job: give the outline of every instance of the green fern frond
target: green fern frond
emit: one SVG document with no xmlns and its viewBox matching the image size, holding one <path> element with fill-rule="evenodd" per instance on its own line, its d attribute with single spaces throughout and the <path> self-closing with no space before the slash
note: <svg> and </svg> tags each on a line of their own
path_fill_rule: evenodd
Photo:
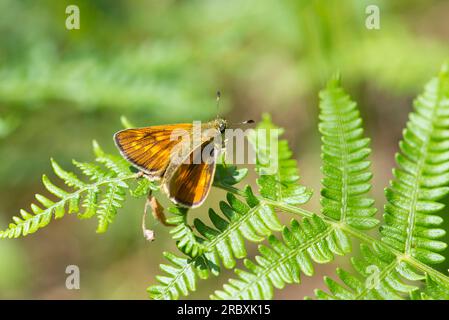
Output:
<svg viewBox="0 0 449 320">
<path fill-rule="evenodd" d="M 287 140 L 279 139 L 285 130 L 276 126 L 272 123 L 271 118 L 268 114 L 264 114 L 261 121 L 255 130 L 249 134 L 248 138 L 255 150 L 256 162 L 256 171 L 259 175 L 257 182 L 261 196 L 268 199 L 284 203 L 290 205 L 297 205 L 306 203 L 312 195 L 312 190 L 299 184 L 300 177 L 296 160 L 292 156 L 292 152 L 289 147 Z"/>
<path fill-rule="evenodd" d="M 449 155 L 448 151 L 449 143 L 449 71 L 445 66 L 438 77 L 432 80 L 426 85 L 424 93 L 417 98 L 414 105 L 414 111 L 410 115 L 409 121 L 403 135 L 403 139 L 399 144 L 401 152 L 396 155 L 397 168 L 393 170 L 394 178 L 385 192 L 388 203 L 385 207 L 385 224 L 381 227 L 382 240 L 394 248 L 427 264 L 434 264 L 444 261 L 444 256 L 439 253 L 446 248 L 447 244 L 439 240 L 446 232 L 439 227 L 443 220 L 437 213 L 445 206 L 437 201 L 449 193 Z"/>
<path fill-rule="evenodd" d="M 171 207 L 167 210 L 173 215 L 167 219 L 167 223 L 176 226 L 169 231 L 176 243 L 180 251 L 192 258 L 194 258 L 204 253 L 206 249 L 203 244 L 204 240 L 200 237 L 197 236 L 187 222 L 187 217 L 188 209 L 184 208 L 176 207 Z"/>
<path fill-rule="evenodd" d="M 187 217 L 188 209 L 177 207 L 171 207 L 168 211 L 173 215 L 167 219 L 167 223 L 176 226 L 169 231 L 181 252 L 193 258 L 202 254 L 205 250 L 204 245 L 205 239 L 196 235 L 192 228 L 187 222 Z M 214 179 L 214 183 L 223 187 L 231 188 L 246 177 L 248 170 L 245 168 L 239 169 L 235 166 L 231 165 L 224 165 L 223 162 L 224 159 L 222 155 L 217 165 Z"/>
<path fill-rule="evenodd" d="M 220 265 L 220 260 L 226 268 L 233 268 L 236 263 L 235 258 L 240 259 L 246 256 L 245 240 L 253 242 L 260 242 L 273 231 L 280 231 L 282 227 L 275 212 L 271 207 L 260 201 L 254 196 L 250 188 L 248 186 L 245 190 L 246 196 L 246 203 L 240 200 L 231 193 L 227 193 L 227 202 L 223 201 L 220 202 L 220 208 L 224 216 L 220 216 L 212 209 L 209 210 L 209 217 L 214 227 L 207 226 L 199 219 L 194 220 L 195 229 L 208 241 L 208 249 L 207 258 L 215 264 Z"/>
<path fill-rule="evenodd" d="M 359 275 L 355 276 L 345 270 L 338 268 L 337 273 L 343 285 L 337 282 L 328 277 L 325 277 L 325 283 L 329 289 L 330 293 L 320 290 L 316 290 L 316 296 L 320 299 L 371 300 L 395 300 L 404 299 L 409 296 L 418 289 L 419 281 L 425 278 L 425 275 L 421 273 L 406 262 L 399 259 L 383 246 L 375 244 L 372 248 L 362 243 L 361 248 L 361 257 L 356 257 L 351 260 L 353 266 Z"/>
<path fill-rule="evenodd" d="M 260 245 L 259 250 L 261 256 L 255 256 L 256 263 L 245 258 L 244 264 L 247 270 L 238 269 L 235 271 L 239 279 L 231 279 L 224 287 L 222 291 L 216 291 L 210 298 L 215 299 L 271 299 L 273 295 L 273 288 L 282 289 L 286 283 L 300 283 L 300 272 L 310 277 L 314 271 L 313 262 L 326 263 L 333 260 L 334 254 L 343 255 L 351 250 L 350 241 L 347 235 L 334 226 L 327 224 L 316 215 L 306 218 L 300 223 L 293 219 L 289 230 L 285 225 L 282 231 L 282 241 L 272 235 L 267 238 L 270 246 Z"/>
<path fill-rule="evenodd" d="M 171 264 L 161 264 L 159 268 L 167 274 L 163 276 L 155 276 L 159 284 L 148 287 L 147 291 L 150 297 L 154 299 L 167 300 L 177 300 L 181 295 L 186 296 L 191 292 L 196 290 L 197 282 L 197 277 L 201 279 L 208 279 L 210 272 L 209 273 L 210 268 L 202 255 L 193 259 L 191 258 L 181 258 L 171 253 L 164 252 L 164 256 Z"/>
<path fill-rule="evenodd" d="M 42 179 L 45 187 L 54 199 L 52 200 L 40 194 L 35 195 L 38 202 L 31 204 L 31 212 L 24 210 L 20 210 L 20 216 L 13 217 L 13 221 L 6 230 L 0 231 L 0 238 L 15 238 L 33 233 L 39 229 L 45 227 L 53 218 L 57 219 L 62 217 L 67 213 L 77 213 L 79 218 L 84 219 L 97 215 L 99 221 L 97 232 L 105 232 L 109 224 L 113 222 L 115 215 L 125 199 L 126 190 L 130 187 L 130 183 L 137 177 L 123 159 L 105 153 L 94 140 L 93 147 L 98 163 L 88 163 L 73 161 L 74 165 L 79 168 L 83 175 L 90 179 L 86 182 L 79 178 L 75 173 L 64 170 L 55 160 L 51 159 L 52 168 L 55 173 L 71 190 L 67 191 L 53 183 L 45 174 Z"/>
<path fill-rule="evenodd" d="M 449 158 L 447 151 L 449 132 L 449 121 L 445 118 L 449 117 L 449 84 L 448 69 L 443 67 L 439 77 L 431 81 L 426 87 L 425 93 L 415 101 L 415 112 L 410 115 L 410 120 L 404 133 L 404 139 L 400 143 L 401 152 L 396 157 L 399 168 L 392 171 L 395 177 L 386 190 L 388 203 L 385 207 L 385 225 L 381 226 L 382 241 L 371 240 L 372 250 L 369 245 L 361 244 L 361 258 L 353 258 L 352 263 L 360 277 L 354 276 L 341 269 L 336 270 L 344 286 L 329 278 L 324 279 L 331 293 L 318 290 L 316 294 L 319 299 L 402 299 L 410 297 L 414 299 L 448 298 L 443 288 L 449 288 L 448 278 L 425 265 L 440 262 L 444 259 L 438 252 L 446 248 L 446 243 L 436 240 L 445 234 L 444 230 L 436 228 L 443 219 L 434 214 L 445 206 L 438 201 L 449 192 Z M 422 279 L 426 279 L 423 290 L 419 289 L 423 284 Z"/>
<path fill-rule="evenodd" d="M 425 282 L 425 287 L 421 290 L 417 290 L 411 293 L 411 300 L 449 300 L 449 284 L 446 282 L 434 277 L 427 275 Z"/>
<path fill-rule="evenodd" d="M 280 231 L 282 228 L 277 216 L 272 207 L 259 200 L 252 192 L 248 186 L 244 191 L 246 195 L 246 202 L 241 201 L 237 197 L 230 193 L 227 194 L 227 202 L 221 201 L 220 206 L 223 216 L 218 214 L 212 209 L 209 210 L 209 217 L 213 225 L 209 226 L 199 219 L 194 219 L 194 225 L 196 230 L 200 236 L 195 235 L 195 239 L 185 242 L 191 245 L 191 249 L 186 251 L 185 246 L 181 246 L 181 251 L 191 256 L 190 259 L 184 260 L 189 265 L 195 264 L 204 265 L 215 275 L 219 274 L 221 265 L 228 269 L 235 267 L 236 263 L 236 259 L 242 259 L 247 255 L 245 241 L 258 242 L 263 240 L 274 231 Z M 152 286 L 148 289 L 151 298 L 156 299 L 162 299 L 167 297 L 168 293 L 173 287 L 177 287 L 175 283 L 169 282 L 167 283 L 160 283 L 160 285 Z M 195 257 L 192 253 L 193 250 L 200 251 L 191 244 L 196 242 L 201 245 L 202 254 Z M 192 269 L 192 266 L 186 266 L 180 271 L 185 272 Z M 182 276 L 172 277 L 173 282 L 178 281 Z M 180 233 L 178 229 L 175 233 Z M 202 260 L 202 264 L 197 262 Z M 170 294 L 173 297 L 177 295 Z"/>
<path fill-rule="evenodd" d="M 343 222 L 357 229 L 370 229 L 378 224 L 378 220 L 373 217 L 377 211 L 373 206 L 375 201 L 365 195 L 371 188 L 370 182 L 372 175 L 369 169 L 370 163 L 367 159 L 371 152 L 369 147 L 370 139 L 364 137 L 361 118 L 356 103 L 351 101 L 349 96 L 344 92 L 340 85 L 339 79 L 335 77 L 329 81 L 326 89 L 320 92 L 320 120 L 319 129 L 322 135 L 322 152 L 321 157 L 323 162 L 322 171 L 325 177 L 322 181 L 321 200 L 323 214 L 335 220 Z"/>
</svg>

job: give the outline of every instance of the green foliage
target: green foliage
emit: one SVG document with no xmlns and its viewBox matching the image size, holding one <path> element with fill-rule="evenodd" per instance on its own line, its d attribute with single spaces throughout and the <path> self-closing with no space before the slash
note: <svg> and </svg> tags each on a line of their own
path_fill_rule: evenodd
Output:
<svg viewBox="0 0 449 320">
<path fill-rule="evenodd" d="M 326 224 L 322 219 L 315 215 L 310 218 L 305 218 L 301 223 L 292 219 L 290 230 L 284 225 L 282 232 L 282 241 L 272 235 L 267 238 L 270 246 L 260 245 L 259 250 L 261 256 L 256 256 L 256 263 L 245 258 L 244 263 L 247 271 L 236 269 L 238 280 L 233 279 L 229 280 L 229 284 L 224 284 L 224 291 L 216 291 L 212 298 L 217 299 L 271 299 L 273 295 L 273 287 L 283 289 L 286 283 L 300 283 L 300 273 L 310 276 L 314 273 L 313 262 L 326 263 L 333 260 L 334 254 L 342 255 L 350 251 L 350 242 L 347 236 L 338 229 Z"/>
<path fill-rule="evenodd" d="M 105 232 L 114 219 L 118 208 L 122 207 L 127 190 L 130 186 L 131 181 L 136 179 L 136 173 L 132 172 L 126 161 L 120 157 L 105 153 L 94 140 L 93 147 L 96 158 L 96 163 L 72 161 L 73 163 L 89 181 L 83 181 L 75 173 L 64 170 L 55 160 L 51 159 L 52 168 L 55 173 L 71 190 L 67 191 L 53 183 L 45 174 L 42 179 L 44 186 L 54 199 L 50 199 L 46 196 L 39 194 L 35 196 L 38 202 L 31 205 L 31 213 L 22 209 L 19 216 L 13 217 L 13 221 L 6 230 L 0 231 L 0 238 L 15 238 L 33 233 L 39 229 L 45 227 L 53 218 L 57 219 L 61 218 L 67 213 L 77 213 L 80 219 L 88 219 L 96 215 L 98 219 L 97 233 Z M 146 195 L 148 191 L 142 193 L 142 183 L 139 183 L 136 189 L 132 190 L 133 194 Z M 146 183 L 145 187 L 149 189 L 150 183 Z"/>
<path fill-rule="evenodd" d="M 355 103 L 351 102 L 348 95 L 340 88 L 338 77 L 328 82 L 327 89 L 320 93 L 320 123 L 319 127 L 322 137 L 323 181 L 322 198 L 323 214 L 333 220 L 360 230 L 369 229 L 377 224 L 378 220 L 372 217 L 377 211 L 373 207 L 374 201 L 365 195 L 372 186 L 368 183 L 372 176 L 368 170 L 370 162 L 367 158 L 370 154 L 369 139 L 363 137 L 362 122 Z M 299 282 L 300 269 L 306 275 L 313 275 L 312 261 L 323 263 L 331 262 L 335 254 L 343 255 L 351 251 L 349 236 L 336 224 L 327 224 L 315 214 L 310 219 L 306 218 L 300 223 L 293 221 L 291 232 L 284 226 L 283 233 L 284 244 L 272 235 L 268 240 L 272 248 L 263 246 L 259 248 L 264 257 L 256 257 L 257 264 L 245 259 L 245 266 L 249 271 L 236 270 L 239 280 L 232 279 L 224 287 L 224 291 L 217 291 L 213 298 L 267 299 L 273 296 L 273 287 L 283 288 L 286 283 Z M 298 178 L 296 162 L 290 160 L 291 152 L 280 152 L 279 165 L 281 174 L 277 176 L 262 176 L 258 181 L 262 195 L 280 202 L 287 199 L 286 204 L 296 204 L 288 198 L 282 197 L 285 189 L 290 190 L 295 187 L 298 191 L 300 186 L 288 186 Z M 267 160 L 268 148 L 259 147 L 253 135 L 252 140 L 258 151 L 262 163 L 272 163 L 274 160 Z M 258 127 L 266 129 L 274 129 L 267 116 Z M 267 168 L 258 164 L 258 170 Z M 285 142 L 280 141 L 280 151 Z"/>
<path fill-rule="evenodd" d="M 213 209 L 209 209 L 209 217 L 214 227 L 207 225 L 199 219 L 194 219 L 194 226 L 200 236 L 193 235 L 197 244 L 192 245 L 192 232 L 186 232 L 179 236 L 180 232 L 176 232 L 176 239 L 180 239 L 178 245 L 183 253 L 189 255 L 189 259 L 177 259 L 174 267 L 161 266 L 162 270 L 166 272 L 167 276 L 157 278 L 160 283 L 147 289 L 151 297 L 157 299 L 174 298 L 181 294 L 187 295 L 184 290 L 185 286 L 177 281 L 183 282 L 187 277 L 186 272 L 196 274 L 201 278 L 207 278 L 210 273 L 217 275 L 221 272 L 220 268 L 221 264 L 228 269 L 234 268 L 236 264 L 236 259 L 241 259 L 247 256 L 245 241 L 256 242 L 262 241 L 274 231 L 279 231 L 282 227 L 273 209 L 268 205 L 258 200 L 248 186 L 245 191 L 246 203 L 240 200 L 231 193 L 227 193 L 227 202 L 221 200 L 220 207 L 223 215 L 217 214 Z M 196 278 L 189 275 L 189 280 L 192 284 L 196 282 Z M 173 254 L 165 253 L 166 257 L 173 257 Z M 177 293 L 173 292 L 174 288 L 178 288 Z M 183 241 L 185 244 L 180 245 Z"/>
<path fill-rule="evenodd" d="M 401 299 L 405 297 L 447 299 L 447 295 L 442 294 L 449 283 L 449 279 L 427 266 L 431 264 L 442 262 L 445 258 L 438 253 L 445 249 L 448 244 L 437 240 L 445 234 L 444 230 L 437 228 L 443 220 L 437 213 L 445 206 L 437 201 L 447 194 L 449 181 L 448 173 L 449 165 L 447 151 L 449 132 L 448 112 L 449 104 L 449 66 L 445 64 L 437 78 L 433 79 L 426 85 L 424 93 L 415 100 L 415 111 L 410 114 L 410 119 L 404 132 L 403 139 L 399 144 L 401 152 L 396 155 L 398 168 L 393 170 L 394 178 L 385 192 L 387 202 L 385 206 L 384 223 L 381 228 L 382 239 L 379 243 L 371 242 L 372 248 L 362 244 L 362 258 L 352 260 L 353 266 L 362 277 L 363 281 L 342 270 L 336 270 L 339 276 L 349 289 L 338 284 L 329 278 L 325 280 L 331 294 L 317 291 L 317 298 L 358 299 Z M 413 285 L 405 284 L 404 280 L 410 282 L 422 280 L 426 279 L 424 292 L 418 292 L 419 282 Z M 416 272 L 417 268 L 421 273 Z"/>
<path fill-rule="evenodd" d="M 325 177 L 322 181 L 321 200 L 323 214 L 335 220 L 340 221 L 358 229 L 370 229 L 378 224 L 378 220 L 373 217 L 377 211 L 373 206 L 375 201 L 365 195 L 371 188 L 370 181 L 373 175 L 369 170 L 370 163 L 367 159 L 371 152 L 369 147 L 370 139 L 363 137 L 362 119 L 356 105 L 342 89 L 338 78 L 334 77 L 328 84 L 326 89 L 320 93 L 320 120 L 319 129 L 322 135 L 322 153 L 321 157 L 323 162 L 322 172 Z"/>
<path fill-rule="evenodd" d="M 331 293 L 327 293 L 321 290 L 317 290 L 316 294 L 319 299 L 342 299 L 357 300 L 361 299 L 376 300 L 380 299 L 395 300 L 400 299 L 418 289 L 418 286 L 406 283 L 424 279 L 423 275 L 419 273 L 407 263 L 399 260 L 387 249 L 381 245 L 375 244 L 372 249 L 368 245 L 361 244 L 361 257 L 354 257 L 351 261 L 354 268 L 358 273 L 360 277 L 353 276 L 350 272 L 337 268 L 337 273 L 344 286 L 325 276 L 325 282 Z"/>
<path fill-rule="evenodd" d="M 409 121 L 403 135 L 403 139 L 399 144 L 401 152 L 395 155 L 398 168 L 393 170 L 394 178 L 385 192 L 388 203 L 385 207 L 385 224 L 382 228 L 383 241 L 398 250 L 414 257 L 427 264 L 441 263 L 445 257 L 438 253 L 442 251 L 448 246 L 444 242 L 437 240 L 445 235 L 445 231 L 438 227 L 444 220 L 436 214 L 444 208 L 444 204 L 437 201 L 449 193 L 449 156 L 448 152 L 449 140 L 449 71 L 446 64 L 439 76 L 428 83 L 423 94 L 418 97 L 415 102 L 415 111 L 410 114 Z"/>
<path fill-rule="evenodd" d="M 297 167 L 297 162 L 292 157 L 292 152 L 289 148 L 287 140 L 279 140 L 284 130 L 275 126 L 272 122 L 269 115 L 265 114 L 257 127 L 257 130 L 251 132 L 249 139 L 256 151 L 256 171 L 259 175 L 257 182 L 260 189 L 261 196 L 268 199 L 294 205 L 306 203 L 310 199 L 312 191 L 298 183 L 300 178 Z"/>
<path fill-rule="evenodd" d="M 446 246 L 443 242 L 434 240 L 445 234 L 443 230 L 431 228 L 443 220 L 433 214 L 444 206 L 436 201 L 447 193 L 446 165 L 447 155 L 444 151 L 447 144 L 446 122 L 444 108 L 449 106 L 447 98 L 449 91 L 447 84 L 448 68 L 444 66 L 438 78 L 433 80 L 426 88 L 424 95 L 419 97 L 416 103 L 416 113 L 412 113 L 408 127 L 403 134 L 408 144 L 401 142 L 400 146 L 404 154 L 397 157 L 401 172 L 395 171 L 394 191 L 390 187 L 386 192 L 388 203 L 386 207 L 385 223 L 381 230 L 383 236 L 381 242 L 367 235 L 364 230 L 373 228 L 379 222 L 373 216 L 376 211 L 373 200 L 365 195 L 371 187 L 369 181 L 373 175 L 368 171 L 370 163 L 367 159 L 370 153 L 369 139 L 363 137 L 362 123 L 356 106 L 342 90 L 338 77 L 331 79 L 326 89 L 320 93 L 320 130 L 322 134 L 323 186 L 321 191 L 322 217 L 296 208 L 288 208 L 293 212 L 301 213 L 306 216 L 301 222 L 293 221 L 291 230 L 283 228 L 282 241 L 272 235 L 268 239 L 269 246 L 260 245 L 256 263 L 245 258 L 244 263 L 247 270 L 236 269 L 237 279 L 232 279 L 213 295 L 213 299 L 272 299 L 274 287 L 281 289 L 288 283 L 300 283 L 300 271 L 311 276 L 313 269 L 312 261 L 325 264 L 333 259 L 334 254 L 344 254 L 350 251 L 350 235 L 362 240 L 360 257 L 353 257 L 351 261 L 358 277 L 338 267 L 337 273 L 343 285 L 325 276 L 325 281 L 330 293 L 317 289 L 316 296 L 320 299 L 402 299 L 408 297 L 418 299 L 447 299 L 448 277 L 427 266 L 439 257 L 421 249 L 443 250 Z M 398 245 L 399 241 L 408 238 L 413 249 L 407 251 L 405 245 Z M 303 231 L 307 236 L 301 238 L 301 233 L 293 229 Z M 433 148 L 429 153 L 428 144 Z M 389 216 L 393 213 L 396 220 Z M 396 191 L 396 197 L 391 196 Z"/>
<path fill-rule="evenodd" d="M 434 269 L 429 265 L 443 261 L 441 251 L 447 247 L 441 239 L 445 232 L 439 227 L 443 219 L 438 213 L 445 207 L 440 201 L 449 192 L 449 66 L 444 65 L 439 75 L 427 85 L 423 94 L 417 98 L 396 157 L 398 168 L 393 171 L 394 178 L 385 192 L 387 201 L 379 240 L 366 232 L 378 224 L 374 202 L 368 195 L 371 184 L 369 139 L 364 137 L 361 117 L 356 105 L 342 89 L 338 77 L 334 77 L 320 94 L 320 120 L 319 129 L 322 135 L 322 169 L 321 212 L 313 213 L 300 207 L 310 199 L 313 192 L 299 183 L 300 175 L 287 141 L 278 139 L 283 131 L 273 124 L 266 114 L 248 140 L 255 146 L 257 182 L 257 193 L 248 185 L 240 186 L 247 174 L 247 169 L 218 163 L 213 185 L 226 191 L 226 201 L 219 201 L 219 211 L 209 208 L 209 224 L 196 217 L 189 226 L 187 209 L 175 207 L 169 208 L 168 224 L 173 226 L 170 233 L 177 244 L 180 254 L 164 252 L 167 262 L 159 266 L 164 274 L 156 277 L 157 283 L 148 288 L 149 297 L 156 299 L 175 299 L 188 295 L 198 287 L 198 280 L 220 275 L 222 267 L 235 270 L 236 275 L 212 295 L 212 299 L 272 299 L 275 288 L 282 289 L 286 284 L 301 283 L 301 275 L 313 276 L 315 263 L 329 263 L 338 255 L 350 254 L 352 237 L 360 241 L 360 253 L 350 258 L 355 273 L 337 267 L 338 282 L 325 276 L 328 291 L 316 290 L 316 298 L 323 299 L 448 299 L 449 277 Z M 67 213 L 77 213 L 80 218 L 99 217 L 98 232 L 104 232 L 122 205 L 128 188 L 133 196 L 142 197 L 159 187 L 145 179 L 140 179 L 123 158 L 107 154 L 94 142 L 96 163 L 73 162 L 90 181 L 83 180 L 73 173 L 63 169 L 52 159 L 54 173 L 67 185 L 68 191 L 54 184 L 44 175 L 43 180 L 45 187 L 57 200 L 51 200 L 41 195 L 35 195 L 41 205 L 32 204 L 30 213 L 23 210 L 6 231 L 0 232 L 0 238 L 17 237 L 31 233 L 47 225 L 53 216 L 58 218 Z M 292 213 L 301 216 L 300 220 L 292 219 L 289 227 L 282 225 L 278 212 Z M 259 243 L 257 256 L 253 259 L 248 257 L 247 242 Z M 240 259 L 244 267 L 236 267 Z"/>
</svg>

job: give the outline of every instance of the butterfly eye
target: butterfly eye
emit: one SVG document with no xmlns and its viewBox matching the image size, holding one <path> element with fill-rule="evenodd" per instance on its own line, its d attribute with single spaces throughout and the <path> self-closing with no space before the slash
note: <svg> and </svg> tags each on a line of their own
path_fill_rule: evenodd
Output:
<svg viewBox="0 0 449 320">
<path fill-rule="evenodd" d="M 226 127 L 225 123 L 220 123 L 219 128 L 220 132 L 223 133 L 225 131 Z"/>
</svg>

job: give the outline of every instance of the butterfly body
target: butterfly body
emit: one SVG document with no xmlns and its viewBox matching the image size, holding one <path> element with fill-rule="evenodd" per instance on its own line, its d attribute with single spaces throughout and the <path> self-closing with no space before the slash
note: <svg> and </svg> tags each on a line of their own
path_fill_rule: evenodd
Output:
<svg viewBox="0 0 449 320">
<path fill-rule="evenodd" d="M 211 188 L 214 177 L 217 157 L 222 147 L 221 138 L 227 127 L 226 120 L 219 118 L 200 125 L 187 123 L 126 129 L 118 132 L 114 135 L 115 142 L 123 157 L 144 174 L 149 180 L 161 180 L 162 189 L 172 201 L 181 206 L 192 208 L 200 206 L 206 198 Z"/>
</svg>

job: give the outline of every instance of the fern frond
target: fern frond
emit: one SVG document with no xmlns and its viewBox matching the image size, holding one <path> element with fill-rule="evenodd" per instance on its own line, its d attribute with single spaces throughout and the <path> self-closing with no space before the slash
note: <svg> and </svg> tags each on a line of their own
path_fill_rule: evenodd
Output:
<svg viewBox="0 0 449 320">
<path fill-rule="evenodd" d="M 191 292 L 196 290 L 197 276 L 201 279 L 208 279 L 210 267 L 207 266 L 207 261 L 201 256 L 194 258 L 181 258 L 171 253 L 164 252 L 164 257 L 172 264 L 161 264 L 160 268 L 167 274 L 163 276 L 155 276 L 159 284 L 148 287 L 147 291 L 152 299 L 169 300 L 176 300 L 181 295 L 187 296 Z"/>
<path fill-rule="evenodd" d="M 372 175 L 369 169 L 370 163 L 367 159 L 371 152 L 369 147 L 370 139 L 364 137 L 361 118 L 356 103 L 351 101 L 349 96 L 344 92 L 340 85 L 339 79 L 335 77 L 329 81 L 326 89 L 320 92 L 320 120 L 319 129 L 322 135 L 322 152 L 321 157 L 323 162 L 322 171 L 325 177 L 322 181 L 321 200 L 323 214 L 335 220 L 340 221 L 358 229 L 370 229 L 378 224 L 378 220 L 373 217 L 377 211 L 373 206 L 375 201 L 365 195 L 371 188 L 370 182 Z"/>
<path fill-rule="evenodd" d="M 373 300 L 395 300 L 404 299 L 418 289 L 419 281 L 425 278 L 425 275 L 418 271 L 406 262 L 398 258 L 383 246 L 375 244 L 372 248 L 362 243 L 361 248 L 361 257 L 352 258 L 351 262 L 359 276 L 354 276 L 349 272 L 339 268 L 337 269 L 337 273 L 343 284 L 337 282 L 328 277 L 325 277 L 325 283 L 329 289 L 330 293 L 325 292 L 321 290 L 316 290 L 316 296 L 320 299 Z"/>
<path fill-rule="evenodd" d="M 176 226 L 169 231 L 175 241 L 177 241 L 177 246 L 180 250 L 182 252 L 192 258 L 194 258 L 202 254 L 206 249 L 203 244 L 204 240 L 200 237 L 197 236 L 187 222 L 187 217 L 188 209 L 184 208 L 176 207 L 170 207 L 168 210 L 173 216 L 167 219 L 167 223 L 168 223 Z"/>
<path fill-rule="evenodd" d="M 90 179 L 86 182 L 79 178 L 75 173 L 64 170 L 55 160 L 51 159 L 52 168 L 55 173 L 71 190 L 67 191 L 53 183 L 45 174 L 42 179 L 43 184 L 54 200 L 40 194 L 35 195 L 38 202 L 31 204 L 31 212 L 24 210 L 20 210 L 20 217 L 13 217 L 13 221 L 6 230 L 0 231 L 0 238 L 15 238 L 33 233 L 39 229 L 45 227 L 54 218 L 61 218 L 67 213 L 77 213 L 79 218 L 90 218 L 97 214 L 99 222 L 97 232 L 104 232 L 113 221 L 118 209 L 125 199 L 125 194 L 131 183 L 137 177 L 124 160 L 118 157 L 105 153 L 95 141 L 93 145 L 98 164 L 94 163 L 88 163 L 73 161 L 74 165 L 79 168 L 83 175 Z"/>
<path fill-rule="evenodd" d="M 402 299 L 410 297 L 414 299 L 447 298 L 442 288 L 449 288 L 448 278 L 425 265 L 440 262 L 444 259 L 438 252 L 446 248 L 446 243 L 436 240 L 445 234 L 444 230 L 437 228 L 443 219 L 434 214 L 445 206 L 438 201 L 449 192 L 449 156 L 447 152 L 449 133 L 449 80 L 447 67 L 443 67 L 439 77 L 433 80 L 427 85 L 424 93 L 415 102 L 415 111 L 410 116 L 410 120 L 404 132 L 404 139 L 400 143 L 401 152 L 395 156 L 399 168 L 392 171 L 395 179 L 390 182 L 390 187 L 385 190 L 388 203 L 385 207 L 385 224 L 381 227 L 382 241 L 371 240 L 372 247 L 361 244 L 361 258 L 353 258 L 352 263 L 360 277 L 354 276 L 341 269 L 336 270 L 344 286 L 329 278 L 324 279 L 331 293 L 318 290 L 316 294 L 319 299 Z M 420 290 L 422 279 L 426 279 L 424 289 Z M 331 157 L 330 153 L 322 157 Z"/>
<path fill-rule="evenodd" d="M 220 208 L 224 216 L 220 216 L 212 209 L 209 210 L 209 217 L 214 227 L 207 226 L 199 219 L 194 219 L 194 225 L 197 230 L 208 242 L 208 260 L 212 261 L 215 265 L 220 265 L 220 260 L 226 268 L 233 268 L 236 263 L 235 258 L 240 259 L 246 256 L 245 239 L 252 242 L 260 242 L 273 231 L 279 231 L 283 228 L 275 212 L 271 207 L 260 201 L 253 195 L 251 188 L 247 187 L 245 190 L 246 196 L 246 203 L 240 200 L 231 193 L 227 193 L 227 202 L 223 201 L 220 202 Z"/>
<path fill-rule="evenodd" d="M 216 291 L 210 298 L 215 299 L 271 299 L 273 295 L 273 288 L 282 289 L 286 283 L 300 283 L 300 273 L 310 276 L 314 273 L 313 262 L 326 263 L 334 259 L 334 254 L 343 255 L 351 250 L 350 241 L 347 235 L 334 226 L 326 223 L 316 215 L 306 218 L 300 223 L 293 219 L 289 230 L 285 225 L 282 231 L 282 241 L 271 234 L 268 238 L 269 246 L 262 245 L 258 247 L 261 256 L 256 256 L 255 262 L 245 259 L 244 264 L 247 270 L 238 269 L 235 271 L 239 279 L 230 279 L 229 283 L 225 284 L 222 291 Z"/>
<path fill-rule="evenodd" d="M 193 258 L 203 253 L 205 249 L 203 244 L 205 239 L 200 237 L 195 234 L 191 226 L 187 222 L 187 209 L 178 207 L 171 207 L 168 211 L 173 215 L 167 219 L 167 223 L 175 226 L 170 232 L 174 240 L 177 241 L 177 245 L 181 252 Z M 218 161 L 215 173 L 214 182 L 215 185 L 231 188 L 245 178 L 248 171 L 246 168 L 238 169 L 236 166 L 223 164 L 224 159 L 223 154 Z"/>
<path fill-rule="evenodd" d="M 194 220 L 194 225 L 196 230 L 200 236 L 195 235 L 195 239 L 185 242 L 191 244 L 195 242 L 201 245 L 202 255 L 192 256 L 192 250 L 197 250 L 194 245 L 188 254 L 195 258 L 185 260 L 187 264 L 198 264 L 198 261 L 202 261 L 201 266 L 205 266 L 215 275 L 219 274 L 221 265 L 228 269 L 235 267 L 236 263 L 236 259 L 242 259 L 247 255 L 245 241 L 258 242 L 263 240 L 274 231 L 278 231 L 282 230 L 282 226 L 279 221 L 277 216 L 272 207 L 259 200 L 252 192 L 249 186 L 244 191 L 246 195 L 246 201 L 245 203 L 229 192 L 227 195 L 227 202 L 221 201 L 220 206 L 223 216 L 218 214 L 212 209 L 209 210 L 209 217 L 214 227 L 207 225 L 198 218 Z M 153 285 L 148 290 L 152 299 L 162 299 L 168 296 L 170 291 L 176 284 L 171 282 L 158 284 L 155 290 Z M 191 266 L 185 266 L 181 273 L 186 272 L 192 268 Z M 171 278 L 176 282 L 181 276 Z M 186 251 L 185 247 L 181 245 L 181 251 Z M 175 233 L 181 232 L 178 229 Z M 177 295 L 170 294 L 173 297 Z"/>
<path fill-rule="evenodd" d="M 297 162 L 292 157 L 292 152 L 289 147 L 287 140 L 279 139 L 285 130 L 276 126 L 272 123 L 271 118 L 268 114 L 264 114 L 261 121 L 255 130 L 247 137 L 255 150 L 256 162 L 256 171 L 259 175 L 257 182 L 261 196 L 267 199 L 284 203 L 290 205 L 297 205 L 306 203 L 312 195 L 312 190 L 299 184 L 300 177 Z"/>
<path fill-rule="evenodd" d="M 403 134 L 403 140 L 399 143 L 400 151 L 396 156 L 397 168 L 393 170 L 394 178 L 385 192 L 388 203 L 385 207 L 385 224 L 381 227 L 382 241 L 383 241 L 406 255 L 411 256 L 427 264 L 441 263 L 445 257 L 439 253 L 446 248 L 447 244 L 439 240 L 446 232 L 439 227 L 443 220 L 437 213 L 445 206 L 437 201 L 449 193 L 449 155 L 448 151 L 449 141 L 449 71 L 446 65 L 438 77 L 432 80 L 426 85 L 424 93 L 415 100 L 414 108 Z"/>
<path fill-rule="evenodd" d="M 449 285 L 446 281 L 442 281 L 435 277 L 429 276 L 431 275 L 426 275 L 425 283 L 425 287 L 421 290 L 417 290 L 411 293 L 411 300 L 449 300 Z"/>
</svg>

